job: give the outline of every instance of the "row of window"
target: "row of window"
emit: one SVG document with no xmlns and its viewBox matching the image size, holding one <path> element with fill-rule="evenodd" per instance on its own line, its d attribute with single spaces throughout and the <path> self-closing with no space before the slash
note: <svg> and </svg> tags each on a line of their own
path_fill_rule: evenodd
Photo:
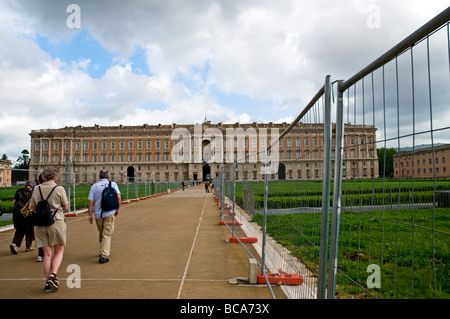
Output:
<svg viewBox="0 0 450 319">
<path fill-rule="evenodd" d="M 400 164 L 402 168 L 406 162 L 406 167 L 409 167 L 410 165 L 410 161 L 408 160 L 407 160 L 404 162 L 402 161 Z M 442 157 L 441 159 L 441 163 L 444 164 L 446 163 L 446 157 Z M 434 164 L 432 162 L 432 158 L 428 158 L 428 164 L 430 165 Z M 440 162 L 438 157 L 436 157 L 435 160 L 435 164 L 439 164 Z M 427 163 L 426 159 L 422 159 L 422 163 L 423 165 L 427 165 Z M 421 165 L 421 161 L 419 158 L 417 161 L 417 166 L 419 166 Z M 398 162 L 395 162 L 395 167 L 398 167 Z"/>
<path fill-rule="evenodd" d="M 89 150 L 91 146 L 93 150 L 107 150 L 109 142 L 109 150 L 114 150 L 117 148 L 124 151 L 126 144 L 129 150 L 133 150 L 135 146 L 140 150 L 143 149 L 144 143 L 147 150 L 152 149 L 152 140 L 143 141 L 137 140 L 139 141 L 101 141 L 103 142 L 94 141 L 74 142 L 74 150 L 80 150 L 83 145 L 83 150 Z M 303 139 L 303 147 L 310 147 L 310 139 L 313 147 L 318 147 L 318 141 L 320 140 L 322 145 L 324 145 L 323 138 L 319 139 L 317 137 L 312 138 L 306 137 L 308 138 L 295 138 L 295 146 L 300 148 Z M 42 141 L 42 150 L 49 150 L 49 141 Z M 61 141 L 54 141 L 52 150 L 59 150 Z M 257 147 L 257 141 L 255 138 L 251 138 L 251 147 L 255 150 Z M 292 147 L 292 138 L 285 138 L 287 148 Z M 164 140 L 163 142 L 165 150 L 170 148 L 170 140 Z M 260 147 L 266 147 L 266 138 L 260 138 Z M 70 141 L 64 141 L 64 150 L 70 150 Z M 162 144 L 160 140 L 155 141 L 155 148 L 160 149 Z M 36 152 L 40 150 L 40 141 L 34 143 Z M 350 145 L 355 145 L 355 138 L 349 138 Z M 220 147 L 220 140 L 217 139 L 215 142 L 215 146 Z M 234 139 L 234 146 L 238 148 L 238 139 Z M 248 148 L 248 143 L 247 139 L 244 139 L 244 147 Z M 197 145 L 197 140 L 194 138 L 193 143 L 194 149 Z M 279 142 L 279 146 L 283 148 L 283 138 Z M 365 137 L 361 138 L 361 145 L 364 145 Z M 225 147 L 228 148 L 228 140 L 225 138 Z M 187 141 L 184 142 L 184 147 L 188 146 Z M 369 138 L 369 144 L 372 143 L 372 138 Z M 332 145 L 334 145 L 334 137 L 332 140 Z"/>
<path fill-rule="evenodd" d="M 120 155 L 112 154 L 108 155 L 104 154 L 99 155 L 95 154 L 90 155 L 88 154 L 81 155 L 77 154 L 74 155 L 74 163 L 81 163 L 82 158 L 84 163 L 97 162 L 117 162 L 115 161 L 124 162 L 126 161 L 131 162 L 135 162 L 133 161 L 141 162 L 145 160 L 149 162 L 152 161 L 153 154 L 149 153 L 144 156 L 143 154 L 118 154 Z M 158 154 L 154 154 L 154 161 L 170 161 L 170 153 Z M 52 158 L 52 162 L 57 163 L 61 161 L 60 155 L 54 154 Z M 43 163 L 49 162 L 49 156 L 43 153 L 42 158 Z M 34 159 L 35 159 L 35 163 L 40 163 L 40 158 L 37 154 Z"/>
<path fill-rule="evenodd" d="M 321 170 L 316 168 L 317 169 L 310 169 L 300 170 L 302 169 L 296 170 L 297 174 L 296 178 L 299 179 L 305 178 L 308 179 L 313 178 L 318 179 L 323 177 L 319 175 L 323 172 Z M 359 176 L 357 169 L 352 169 L 351 175 L 347 175 L 346 168 L 343 171 L 343 178 L 354 177 Z M 368 170 L 363 168 L 363 177 L 368 177 L 368 173 L 371 173 L 370 177 L 374 178 L 374 170 L 372 169 Z M 289 180 L 294 178 L 294 171 L 290 169 L 286 171 L 286 176 Z M 255 181 L 257 178 L 257 171 L 251 171 L 251 176 Z M 244 172 L 244 178 L 247 179 L 249 178 L 248 172 Z M 236 179 L 239 180 L 239 171 L 236 171 Z M 271 179 L 276 179 L 276 174 L 272 174 Z M 226 179 L 230 179 L 229 174 L 226 177 Z M 331 175 L 334 176 L 334 171 L 333 169 Z"/>
<path fill-rule="evenodd" d="M 174 170 L 176 171 L 181 169 L 185 171 L 188 170 L 188 165 L 156 165 L 153 169 L 157 171 L 162 170 L 168 171 L 170 170 Z M 121 166 L 116 169 L 117 167 L 113 166 L 112 166 L 108 168 L 108 169 L 110 173 L 113 173 L 117 171 L 122 172 L 126 172 L 127 168 L 123 166 Z M 135 168 L 137 172 L 147 171 L 151 171 L 152 170 L 152 166 L 148 166 L 144 167 L 140 166 L 138 166 Z M 85 172 L 86 172 L 92 169 L 94 171 L 100 170 L 100 169 L 99 167 L 94 166 L 92 167 L 84 167 L 81 169 Z M 199 165 L 193 165 L 193 169 L 196 170 L 201 166 Z M 81 171 L 77 168 L 75 168 L 75 171 L 77 172 Z M 103 169 L 107 168 L 105 167 L 100 168 Z"/>
<path fill-rule="evenodd" d="M 98 174 L 93 173 L 89 181 L 89 174 L 86 173 L 81 176 L 77 175 L 75 182 L 79 183 L 80 182 L 88 183 L 89 182 L 96 181 L 98 178 Z M 126 183 L 128 179 L 127 175 L 125 173 L 121 173 L 117 176 L 113 173 L 110 174 L 110 179 L 117 182 L 122 183 Z M 163 173 L 155 173 L 154 179 L 156 182 L 163 181 L 170 181 L 170 174 L 167 172 Z M 147 173 L 146 177 L 141 175 L 142 174 L 137 174 L 136 179 L 140 181 L 144 178 L 149 181 L 153 179 L 152 173 Z M 181 176 L 176 171 L 173 175 L 173 181 L 179 181 Z M 182 176 L 184 180 L 188 180 L 189 178 L 187 174 L 183 174 Z"/>
<path fill-rule="evenodd" d="M 421 168 L 417 169 L 417 174 L 420 175 L 426 175 L 433 174 L 433 168 L 426 168 L 420 169 Z M 439 167 L 436 167 L 435 170 L 435 174 L 446 173 L 447 173 L 447 168 L 443 166 L 441 171 Z M 409 176 L 410 175 L 410 171 L 408 168 L 405 172 L 405 169 L 402 169 L 402 176 Z M 396 173 L 397 176 L 399 174 L 397 170 Z M 405 174 L 406 171 L 406 175 Z"/>
<path fill-rule="evenodd" d="M 95 141 L 93 142 L 84 141 L 86 142 L 74 142 L 74 150 L 81 150 L 81 146 L 83 146 L 83 150 L 89 150 L 92 143 L 92 150 L 98 150 L 100 145 L 102 150 L 108 150 L 108 142 L 104 141 L 100 142 Z M 124 150 L 126 143 L 129 150 L 133 150 L 135 145 L 135 141 L 127 141 L 129 142 L 121 141 L 110 141 L 109 144 L 111 150 L 115 150 L 117 146 L 120 150 Z M 48 150 L 49 146 L 49 142 L 43 140 L 42 145 L 43 150 Z M 144 144 L 143 141 L 136 141 L 137 149 L 142 149 Z M 169 150 L 170 146 L 170 141 L 165 139 L 164 144 L 164 148 Z M 152 141 L 148 140 L 145 144 L 147 149 L 152 149 Z M 59 148 L 60 142 L 53 142 L 53 150 L 58 150 Z M 155 142 L 155 148 L 160 150 L 161 146 L 161 141 L 157 140 Z M 64 144 L 64 150 L 70 150 L 70 142 L 66 141 Z M 36 140 L 35 144 L 35 150 L 38 151 L 40 150 L 40 142 Z"/>
<path fill-rule="evenodd" d="M 170 161 L 171 159 L 170 153 L 166 152 L 167 153 L 156 153 L 136 154 L 132 153 L 124 154 L 84 154 L 85 155 L 77 154 L 74 155 L 74 163 L 105 162 L 122 162 L 126 161 L 131 162 L 135 161 L 140 162 L 145 161 Z M 299 159 L 308 160 L 312 159 L 317 160 L 323 157 L 322 151 L 297 151 L 279 151 L 279 160 L 288 159 Z M 227 152 L 225 158 L 213 158 L 212 162 L 220 162 L 224 160 L 228 162 L 232 159 L 231 153 Z M 51 158 L 52 162 L 56 163 L 60 162 L 64 162 L 60 155 L 56 153 Z M 234 158 L 245 158 L 249 153 L 244 151 L 239 154 L 236 151 L 234 154 Z M 258 161 L 258 154 L 252 154 L 248 161 L 252 163 Z M 191 160 L 198 162 L 200 153 L 193 152 Z M 178 162 L 183 155 L 180 155 L 175 152 L 173 160 Z M 46 154 L 42 154 L 42 162 L 48 162 L 50 157 Z M 34 158 L 35 158 L 35 163 L 40 163 L 40 157 L 37 153 Z M 355 153 L 353 149 L 350 153 L 348 158 L 355 158 Z M 366 157 L 366 151 L 361 151 L 360 155 L 364 158 Z M 373 155 L 371 149 L 368 153 L 370 159 Z M 334 158 L 334 152 L 332 152 L 331 157 Z M 187 157 L 185 161 L 190 161 Z"/>
</svg>

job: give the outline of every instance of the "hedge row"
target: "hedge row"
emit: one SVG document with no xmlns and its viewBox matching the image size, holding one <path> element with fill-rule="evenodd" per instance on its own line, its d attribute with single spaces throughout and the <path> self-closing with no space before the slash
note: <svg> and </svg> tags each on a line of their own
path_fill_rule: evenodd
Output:
<svg viewBox="0 0 450 319">
<path fill-rule="evenodd" d="M 343 194 L 342 199 L 342 205 L 345 206 L 373 205 L 406 204 L 413 203 L 432 203 L 434 199 L 434 193 L 429 191 L 417 191 L 415 192 L 396 192 L 368 194 L 362 194 L 358 193 L 354 194 Z M 321 207 L 322 203 L 322 195 L 302 195 L 300 196 L 290 196 L 268 197 L 267 203 L 268 209 L 276 209 L 302 207 Z M 255 209 L 262 209 L 264 206 L 264 197 L 255 194 Z M 242 203 L 242 196 L 235 196 L 238 204 Z M 330 196 L 330 206 L 334 197 Z"/>
</svg>

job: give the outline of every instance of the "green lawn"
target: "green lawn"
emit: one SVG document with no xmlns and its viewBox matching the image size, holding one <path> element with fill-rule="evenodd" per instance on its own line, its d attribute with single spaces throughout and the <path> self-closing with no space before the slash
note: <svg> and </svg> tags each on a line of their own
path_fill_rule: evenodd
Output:
<svg viewBox="0 0 450 319">
<path fill-rule="evenodd" d="M 450 242 L 450 212 L 449 208 L 408 209 L 388 210 L 385 206 L 385 210 L 358 213 L 345 211 L 341 214 L 339 237 L 338 265 L 336 294 L 338 298 L 450 298 L 450 272 L 449 268 Z M 396 181 L 376 181 L 345 181 L 343 185 L 343 198 L 347 205 L 377 205 L 395 203 L 408 203 L 433 202 L 433 190 L 450 190 L 450 180 L 436 181 L 436 188 L 433 181 L 414 181 L 414 193 L 412 189 L 412 181 Z M 267 233 L 288 249 L 317 275 L 319 258 L 321 213 L 304 214 L 274 215 L 267 216 Z M 272 208 L 287 208 L 308 205 L 320 207 L 322 184 L 314 181 L 309 185 L 305 182 L 270 182 L 268 204 Z M 379 265 L 381 270 L 381 289 L 367 289 L 368 272 L 367 267 L 371 264 Z M 248 189 L 255 191 L 255 206 L 262 207 L 263 183 L 250 183 Z M 262 225 L 263 215 L 254 215 L 254 221 Z M 241 198 L 242 184 L 238 184 L 236 198 Z"/>
<path fill-rule="evenodd" d="M 436 187 L 433 180 L 420 180 L 416 181 L 406 180 L 390 180 L 386 181 L 378 180 L 344 180 L 342 186 L 343 192 L 342 201 L 342 205 L 348 206 L 394 204 L 398 203 L 407 204 L 412 202 L 417 203 L 432 203 L 434 199 L 434 191 L 450 190 L 450 180 L 436 180 Z M 269 183 L 268 206 L 269 209 L 274 209 L 300 207 L 321 207 L 322 203 L 322 181 L 272 181 Z M 264 201 L 264 182 L 253 182 L 247 184 L 247 189 L 255 192 L 255 209 L 262 209 Z M 238 204 L 242 204 L 244 183 L 236 183 L 236 200 Z M 332 181 L 330 189 L 332 193 L 334 185 Z M 333 198 L 331 195 L 330 202 L 330 206 Z"/>
<path fill-rule="evenodd" d="M 450 272 L 448 266 L 450 259 L 450 243 L 449 239 L 450 223 L 448 216 L 448 209 L 423 209 L 414 211 L 408 210 L 365 213 L 344 212 L 341 216 L 339 239 L 337 290 L 338 296 L 343 296 L 365 294 L 368 264 L 378 264 L 381 268 L 382 288 L 369 290 L 374 296 L 382 298 L 450 298 Z M 318 261 L 320 241 L 320 214 L 291 214 L 282 216 L 278 215 L 267 215 L 267 232 L 276 240 L 287 248 L 316 274 L 318 273 Z M 262 225 L 263 216 L 258 213 L 253 220 Z"/>
<path fill-rule="evenodd" d="M 175 182 L 169 184 L 163 183 L 147 184 L 137 184 L 136 193 L 137 191 L 137 198 L 159 193 L 164 192 L 169 188 L 180 188 L 181 183 Z M 91 185 L 76 185 L 75 192 L 75 202 L 74 204 L 73 187 L 70 188 L 70 206 L 72 210 L 76 204 L 76 209 L 88 208 L 88 197 Z M 16 192 L 20 187 L 6 187 L 0 188 L 0 209 L 5 213 L 13 213 L 13 206 L 12 201 Z M 134 184 L 118 184 L 122 196 L 122 200 L 126 200 L 135 198 L 134 188 Z M 8 221 L 0 221 L 0 226 L 8 225 L 12 223 L 12 219 Z"/>
</svg>

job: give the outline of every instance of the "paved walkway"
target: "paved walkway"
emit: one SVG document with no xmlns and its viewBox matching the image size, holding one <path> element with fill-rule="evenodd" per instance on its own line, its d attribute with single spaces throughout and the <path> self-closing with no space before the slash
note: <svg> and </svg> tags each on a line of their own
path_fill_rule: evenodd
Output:
<svg viewBox="0 0 450 319">
<path fill-rule="evenodd" d="M 219 224 L 219 210 L 211 193 L 205 193 L 203 186 L 199 186 L 123 205 L 117 220 L 112 242 L 112 250 L 109 264 L 98 264 L 98 234 L 95 226 L 88 223 L 87 214 L 83 213 L 75 217 L 67 217 L 67 245 L 65 249 L 64 259 L 59 271 L 60 290 L 55 293 L 45 293 L 42 264 L 36 262 L 37 250 L 25 252 L 23 243 L 18 255 L 12 255 L 9 249 L 14 230 L 0 231 L 0 299 L 16 298 L 49 299 L 105 298 L 162 299 L 271 299 L 268 287 L 231 285 L 227 280 L 238 277 L 248 277 L 249 267 L 249 255 L 240 244 L 226 243 L 230 236 L 228 228 Z M 279 286 L 273 288 L 277 299 L 285 298 Z M 80 272 L 81 282 L 72 281 L 76 269 Z M 253 255 L 258 256 L 251 244 L 247 244 Z M 72 287 L 79 282 L 81 288 Z"/>
</svg>

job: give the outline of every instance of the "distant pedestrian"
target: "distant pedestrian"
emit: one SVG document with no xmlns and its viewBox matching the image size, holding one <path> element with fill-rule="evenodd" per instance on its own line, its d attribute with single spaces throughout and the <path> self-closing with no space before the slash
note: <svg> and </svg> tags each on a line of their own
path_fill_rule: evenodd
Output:
<svg viewBox="0 0 450 319">
<path fill-rule="evenodd" d="M 205 183 L 205 190 L 208 194 L 210 191 L 210 182 L 207 180 Z"/>
<path fill-rule="evenodd" d="M 24 188 L 21 188 L 16 191 L 13 201 L 14 208 L 13 211 L 13 219 L 14 227 L 16 230 L 10 248 L 12 254 L 16 255 L 20 247 L 24 237 L 25 237 L 25 244 L 26 248 L 25 251 L 30 251 L 34 237 L 34 230 L 31 218 L 30 210 L 26 208 L 29 207 L 29 202 L 35 185 L 35 181 L 30 180 L 25 183 Z"/>
<path fill-rule="evenodd" d="M 64 211 L 68 211 L 68 201 L 66 193 L 63 187 L 58 186 L 56 183 L 59 173 L 55 167 L 49 166 L 43 170 L 42 175 L 43 183 L 34 188 L 30 203 L 30 207 L 32 211 L 36 211 L 37 206 L 41 199 L 47 199 L 51 210 L 54 214 L 55 221 L 52 225 L 46 226 L 34 226 L 35 237 L 36 241 L 36 246 L 43 249 L 43 262 L 44 274 L 46 279 L 45 288 L 45 292 L 58 291 L 59 285 L 57 274 L 63 258 L 64 248 L 66 245 L 66 225 Z"/>
<path fill-rule="evenodd" d="M 94 216 L 99 234 L 99 242 L 100 246 L 99 251 L 99 263 L 105 263 L 109 261 L 109 258 L 111 246 L 111 239 L 114 229 L 115 218 L 119 212 L 121 199 L 121 195 L 118 187 L 115 182 L 111 182 L 111 186 L 116 190 L 119 208 L 107 211 L 103 211 L 102 206 L 102 193 L 105 188 L 109 186 L 109 175 L 108 170 L 104 169 L 100 171 L 99 176 L 100 180 L 91 187 L 88 198 L 89 202 L 88 205 L 89 223 L 93 224 Z"/>
<path fill-rule="evenodd" d="M 182 181 L 181 185 L 182 187 L 183 192 L 185 188 L 185 184 L 184 181 Z"/>
</svg>

